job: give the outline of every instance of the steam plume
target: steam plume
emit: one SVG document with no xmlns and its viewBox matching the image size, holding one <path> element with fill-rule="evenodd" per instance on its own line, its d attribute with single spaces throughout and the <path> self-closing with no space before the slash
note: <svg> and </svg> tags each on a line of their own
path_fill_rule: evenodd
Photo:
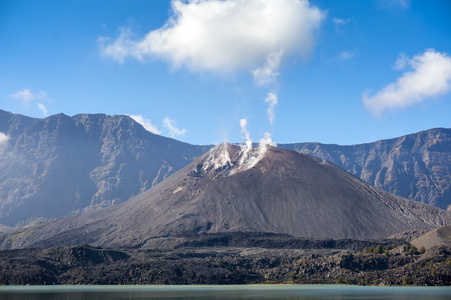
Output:
<svg viewBox="0 0 451 300">
<path fill-rule="evenodd" d="M 268 118 L 272 127 L 273 124 L 275 119 L 275 106 L 277 105 L 278 101 L 278 100 L 277 96 L 273 93 L 268 93 L 268 95 L 266 99 L 265 98 L 265 103 L 268 103 L 269 105 L 268 109 L 267 110 Z"/>
<path fill-rule="evenodd" d="M 249 132 L 247 128 L 247 119 L 240 119 L 241 134 L 242 132 L 245 136 L 245 144 L 248 149 L 251 149 L 252 147 L 252 143 Z"/>
</svg>

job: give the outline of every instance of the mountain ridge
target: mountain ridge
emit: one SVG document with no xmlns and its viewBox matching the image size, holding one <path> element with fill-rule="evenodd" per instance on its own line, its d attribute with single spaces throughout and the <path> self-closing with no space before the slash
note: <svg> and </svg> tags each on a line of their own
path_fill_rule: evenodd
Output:
<svg viewBox="0 0 451 300">
<path fill-rule="evenodd" d="M 128 116 L 99 114 L 79 114 L 72 116 L 60 114 L 41 119 L 33 118 L 0 110 L 0 131 L 9 137 L 6 143 L 0 143 L 0 224 L 11 226 L 30 223 L 34 220 L 47 220 L 75 213 L 90 211 L 124 201 L 149 189 L 209 150 L 212 146 L 196 146 L 150 133 Z M 370 143 L 343 146 L 332 144 L 309 143 L 279 144 L 280 147 L 315 156 L 331 162 L 361 179 L 377 187 L 400 196 L 446 209 L 451 203 L 451 129 L 436 128 L 404 136 Z"/>
<path fill-rule="evenodd" d="M 0 131 L 9 137 L 5 147 L 1 147 L 0 166 L 0 224 L 13 226 L 20 220 L 44 218 L 49 219 L 106 206 L 127 200 L 132 196 L 148 189 L 205 152 L 207 147 L 195 146 L 148 132 L 143 127 L 128 116 L 116 116 L 80 114 L 70 117 L 63 114 L 54 115 L 43 119 L 35 119 L 0 111 Z"/>
<path fill-rule="evenodd" d="M 451 129 L 443 128 L 435 128 L 394 138 L 382 140 L 370 143 L 343 146 L 334 144 L 308 143 L 278 144 L 279 147 L 296 151 L 301 153 L 308 154 L 327 160 L 365 181 L 388 192 L 413 200 L 446 209 L 451 205 Z"/>
<path fill-rule="evenodd" d="M 90 213 L 58 219 L 37 229 L 32 228 L 21 233 L 2 238 L 2 247 L 47 247 L 59 245 L 89 244 L 96 246 L 117 248 L 130 247 L 152 248 L 158 238 L 169 241 L 193 234 L 235 232 L 254 232 L 284 234 L 305 238 L 362 239 L 381 239 L 404 231 L 422 229 L 430 230 L 436 227 L 451 224 L 451 213 L 432 206 L 394 196 L 372 186 L 330 163 L 286 149 L 268 147 L 262 156 L 260 149 L 254 151 L 240 150 L 239 146 L 227 145 L 218 147 L 194 161 L 151 189 L 123 203 Z M 246 160 L 252 161 L 256 156 L 260 159 L 254 164 L 247 164 Z"/>
</svg>

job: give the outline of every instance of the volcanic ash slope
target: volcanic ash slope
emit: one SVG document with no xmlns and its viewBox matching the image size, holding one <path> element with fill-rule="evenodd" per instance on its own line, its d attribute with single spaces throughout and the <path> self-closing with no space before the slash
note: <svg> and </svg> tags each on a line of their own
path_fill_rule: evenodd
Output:
<svg viewBox="0 0 451 300">
<path fill-rule="evenodd" d="M 145 246 L 151 244 L 152 239 L 159 237 L 180 237 L 187 233 L 246 232 L 271 232 L 309 238 L 323 238 L 342 239 L 346 238 L 365 239 L 385 238 L 393 234 L 414 229 L 432 229 L 436 227 L 451 224 L 451 214 L 438 208 L 397 197 L 372 186 L 330 163 L 292 151 L 266 146 L 249 148 L 227 144 L 221 144 L 150 190 L 122 204 L 91 213 L 59 219 L 37 231 L 29 232 L 26 239 L 22 241 L 22 246 L 40 246 L 65 245 L 85 243 L 93 245 L 113 247 L 130 246 Z"/>
</svg>

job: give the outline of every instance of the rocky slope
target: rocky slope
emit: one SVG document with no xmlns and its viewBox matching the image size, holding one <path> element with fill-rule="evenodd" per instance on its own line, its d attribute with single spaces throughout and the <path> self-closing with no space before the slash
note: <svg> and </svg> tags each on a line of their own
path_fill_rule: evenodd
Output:
<svg viewBox="0 0 451 300">
<path fill-rule="evenodd" d="M 427 249 L 437 246 L 444 246 L 451 247 L 451 226 L 443 226 L 427 233 L 419 237 L 411 242 L 411 244 L 418 248 L 424 247 Z"/>
<path fill-rule="evenodd" d="M 82 114 L 70 117 L 63 114 L 55 115 L 42 119 L 29 118 L 0 110 L 0 152 L 0 224 L 11 226 L 41 218 L 47 219 L 61 217 L 85 210 L 89 210 L 128 200 L 131 196 L 139 194 L 153 186 L 204 153 L 208 148 L 191 145 L 150 133 L 128 116 L 109 116 L 101 114 L 95 115 Z"/>
<path fill-rule="evenodd" d="M 379 141 L 373 143 L 345 146 L 315 143 L 279 144 L 278 147 L 294 150 L 301 153 L 313 155 L 333 163 L 363 180 L 379 188 L 402 197 L 446 209 L 451 205 L 451 129 L 437 128 L 392 139 Z"/>
<path fill-rule="evenodd" d="M 87 214 L 73 216 L 57 220 L 40 228 L 30 228 L 22 232 L 3 236 L 0 242 L 3 249 L 26 247 L 45 247 L 60 245 L 88 244 L 105 247 L 135 247 L 154 248 L 155 243 L 168 243 L 188 234 L 228 232 L 253 232 L 287 234 L 298 237 L 343 239 L 348 238 L 360 239 L 385 238 L 393 234 L 415 229 L 428 229 L 451 224 L 451 213 L 437 208 L 391 195 L 368 184 L 330 163 L 289 150 L 270 147 L 249 149 L 228 144 L 222 144 L 151 189 L 126 202 Z"/>
</svg>

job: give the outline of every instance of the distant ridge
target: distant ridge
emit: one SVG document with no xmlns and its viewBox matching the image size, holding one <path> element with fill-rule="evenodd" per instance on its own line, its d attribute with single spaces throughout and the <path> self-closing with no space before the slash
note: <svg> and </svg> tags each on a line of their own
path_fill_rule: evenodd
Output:
<svg viewBox="0 0 451 300">
<path fill-rule="evenodd" d="M 13 226 L 20 222 L 25 223 L 38 219 L 56 218 L 85 210 L 90 210 L 121 202 L 150 188 L 207 151 L 209 147 L 195 146 L 150 133 L 128 116 L 110 116 L 103 114 L 80 114 L 72 117 L 62 114 L 55 115 L 42 119 L 38 119 L 10 113 L 0 110 L 0 131 L 10 138 L 0 146 L 0 224 Z"/>
<path fill-rule="evenodd" d="M 248 153 L 238 146 L 222 144 L 146 192 L 124 203 L 91 213 L 59 219 L 39 229 L 34 229 L 3 240 L 3 247 L 45 247 L 60 245 L 88 244 L 105 247 L 149 247 L 155 238 L 178 238 L 187 234 L 229 232 L 266 232 L 310 238 L 357 239 L 372 239 L 385 238 L 396 233 L 417 229 L 432 229 L 436 227 L 451 224 L 451 213 L 434 207 L 395 196 L 373 187 L 330 163 L 289 150 L 270 147 L 265 152 L 258 148 Z"/>
<path fill-rule="evenodd" d="M 311 143 L 279 144 L 278 147 L 293 150 L 301 153 L 308 154 L 327 160 L 365 181 L 388 192 L 413 200 L 446 209 L 451 205 L 451 129 L 443 128 L 436 128 L 391 139 L 383 140 L 370 143 L 346 146 L 330 144 Z"/>
</svg>

